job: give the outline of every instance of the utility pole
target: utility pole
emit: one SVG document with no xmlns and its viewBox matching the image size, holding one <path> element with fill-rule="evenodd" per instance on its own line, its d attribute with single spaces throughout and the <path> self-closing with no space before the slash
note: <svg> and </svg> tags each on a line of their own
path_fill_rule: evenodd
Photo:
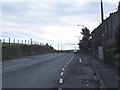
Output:
<svg viewBox="0 0 120 90">
<path fill-rule="evenodd" d="M 61 45 L 61 52 L 62 50 L 62 43 Z"/>
<path fill-rule="evenodd" d="M 101 0 L 101 20 L 103 25 L 102 28 L 102 45 L 103 55 L 103 59 L 105 63 L 106 61 L 106 55 L 105 50 L 106 52 L 105 47 L 105 31 L 104 18 L 104 14 L 103 10 L 104 12 L 103 7 L 103 0 Z"/>
<path fill-rule="evenodd" d="M 32 46 L 32 39 L 30 41 Z"/>
<path fill-rule="evenodd" d="M 59 50 L 59 42 L 58 44 L 58 52 Z"/>
<path fill-rule="evenodd" d="M 75 51 L 76 49 L 76 44 L 75 46 Z"/>
<path fill-rule="evenodd" d="M 58 52 L 60 49 L 60 40 L 58 40 Z"/>
<path fill-rule="evenodd" d="M 101 18 L 102 24 L 104 19 L 103 7 L 103 0 L 101 0 Z"/>
</svg>

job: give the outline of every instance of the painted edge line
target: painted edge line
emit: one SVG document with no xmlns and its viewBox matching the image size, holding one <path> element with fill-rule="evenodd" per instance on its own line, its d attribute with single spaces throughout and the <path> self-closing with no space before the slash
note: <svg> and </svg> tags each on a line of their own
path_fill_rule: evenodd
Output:
<svg viewBox="0 0 120 90">
<path fill-rule="evenodd" d="M 68 61 L 66 65 L 67 65 L 71 62 L 74 57 L 74 54 L 69 61 Z"/>
<path fill-rule="evenodd" d="M 95 72 L 97 77 L 100 82 L 102 88 L 106 88 L 106 87 L 103 82 L 96 69 L 95 68 L 95 67 L 91 61 L 91 64 L 93 68 L 94 72 Z"/>
</svg>

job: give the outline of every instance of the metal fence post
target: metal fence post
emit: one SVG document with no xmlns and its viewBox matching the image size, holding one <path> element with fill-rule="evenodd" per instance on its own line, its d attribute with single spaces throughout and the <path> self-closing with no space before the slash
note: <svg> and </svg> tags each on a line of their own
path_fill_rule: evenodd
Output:
<svg viewBox="0 0 120 90">
<path fill-rule="evenodd" d="M 1 46 L 2 41 L 0 38 L 0 44 Z"/>
<path fill-rule="evenodd" d="M 30 39 L 31 43 L 30 44 L 32 45 L 32 38 L 31 41 Z"/>
<path fill-rule="evenodd" d="M 28 41 L 28 46 L 29 44 L 29 39 Z"/>
<path fill-rule="evenodd" d="M 22 39 L 22 43 L 23 45 L 23 41 Z"/>
<path fill-rule="evenodd" d="M 9 47 L 10 45 L 10 37 L 9 39 Z"/>
<path fill-rule="evenodd" d="M 18 40 L 18 45 L 19 43 L 19 38 Z"/>
<path fill-rule="evenodd" d="M 26 41 L 25 39 L 25 43 L 26 45 Z"/>
<path fill-rule="evenodd" d="M 15 43 L 15 39 L 13 39 L 13 43 Z"/>
<path fill-rule="evenodd" d="M 3 43 L 5 43 L 5 39 L 3 39 Z"/>
<path fill-rule="evenodd" d="M 9 45 L 10 43 L 10 37 L 9 39 Z"/>
<path fill-rule="evenodd" d="M 0 48 L 2 45 L 2 40 L 0 38 Z"/>
</svg>

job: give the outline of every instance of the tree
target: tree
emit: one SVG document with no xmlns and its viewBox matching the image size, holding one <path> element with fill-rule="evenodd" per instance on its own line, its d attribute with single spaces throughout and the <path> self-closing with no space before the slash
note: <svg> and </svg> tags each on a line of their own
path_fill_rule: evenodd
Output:
<svg viewBox="0 0 120 90">
<path fill-rule="evenodd" d="M 52 49 L 54 49 L 51 44 L 50 47 Z"/>
<path fill-rule="evenodd" d="M 83 35 L 83 39 L 81 40 L 88 40 L 90 36 L 90 32 L 88 28 L 87 30 L 86 26 L 84 29 L 83 27 L 81 34 Z"/>
<path fill-rule="evenodd" d="M 45 46 L 49 46 L 49 44 L 47 42 Z"/>
<path fill-rule="evenodd" d="M 81 51 L 85 51 L 85 52 L 89 51 L 90 45 L 90 39 L 91 33 L 90 35 L 90 30 L 85 27 L 86 28 L 83 28 L 81 33 L 83 36 L 82 40 L 78 43 L 80 44 L 78 44 Z"/>
</svg>

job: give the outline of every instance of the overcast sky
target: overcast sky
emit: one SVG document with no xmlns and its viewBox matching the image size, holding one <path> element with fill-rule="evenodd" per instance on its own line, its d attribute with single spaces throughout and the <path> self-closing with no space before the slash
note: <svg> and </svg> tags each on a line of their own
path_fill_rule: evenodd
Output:
<svg viewBox="0 0 120 90">
<path fill-rule="evenodd" d="M 77 24 L 86 26 L 91 31 L 99 25 L 101 21 L 100 12 L 100 0 L 2 0 L 0 4 L 0 8 L 2 12 L 2 16 L 1 17 L 2 21 L 1 24 L 2 28 L 0 30 L 1 34 L 2 33 L 0 37 L 3 38 L 16 38 L 27 40 L 32 38 L 33 40 L 38 41 L 45 44 L 45 43 L 49 43 L 51 45 L 56 49 L 58 49 L 58 42 L 59 44 L 59 48 L 60 50 L 62 45 L 62 49 L 75 49 L 75 45 L 77 47 L 78 40 L 79 38 L 77 37 L 82 35 L 80 34 L 82 26 L 76 26 L 79 25 Z M 118 5 L 118 1 L 120 0 L 103 0 L 104 2 L 104 14 L 105 12 L 104 18 L 108 17 L 110 13 L 117 11 Z"/>
</svg>

